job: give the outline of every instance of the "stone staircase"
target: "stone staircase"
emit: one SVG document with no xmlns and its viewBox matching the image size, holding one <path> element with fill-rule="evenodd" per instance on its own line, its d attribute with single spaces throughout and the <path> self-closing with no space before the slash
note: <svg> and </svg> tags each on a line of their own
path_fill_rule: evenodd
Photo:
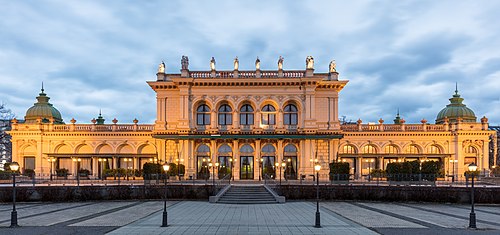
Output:
<svg viewBox="0 0 500 235">
<path fill-rule="evenodd" d="M 269 192 L 268 192 L 264 186 L 231 186 L 228 191 L 221 196 L 217 203 L 232 204 L 263 204 L 278 203 L 274 196 Z"/>
</svg>

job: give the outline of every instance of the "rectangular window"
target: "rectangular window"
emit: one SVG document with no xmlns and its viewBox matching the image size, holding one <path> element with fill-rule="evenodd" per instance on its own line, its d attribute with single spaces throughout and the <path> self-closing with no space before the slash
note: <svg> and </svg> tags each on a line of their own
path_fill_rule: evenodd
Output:
<svg viewBox="0 0 500 235">
<path fill-rule="evenodd" d="M 28 169 L 34 170 L 35 168 L 35 157 L 25 157 L 24 160 L 24 168 L 25 170 Z"/>
</svg>

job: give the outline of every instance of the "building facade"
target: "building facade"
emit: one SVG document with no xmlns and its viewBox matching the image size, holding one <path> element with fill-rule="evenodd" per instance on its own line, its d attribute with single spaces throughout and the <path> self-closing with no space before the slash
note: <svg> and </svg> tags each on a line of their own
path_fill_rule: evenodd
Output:
<svg viewBox="0 0 500 235">
<path fill-rule="evenodd" d="M 215 68 L 215 61 L 212 57 L 209 71 L 190 71 L 187 57 L 183 57 L 181 62 L 182 68 L 180 74 L 165 74 L 165 64 L 160 64 L 155 80 L 146 83 L 156 92 L 157 114 L 155 124 L 139 124 L 137 119 L 131 124 L 119 124 L 115 118 L 111 124 L 105 124 L 101 115 L 90 124 L 77 124 L 73 118 L 69 124 L 64 124 L 60 114 L 52 105 L 43 90 L 37 98 L 38 102 L 28 110 L 24 121 L 13 120 L 12 126 L 13 160 L 19 162 L 24 169 L 34 169 L 37 175 L 46 176 L 58 168 L 66 168 L 73 172 L 78 168 L 88 169 L 97 177 L 104 167 L 115 168 L 139 169 L 147 162 L 171 162 L 186 165 L 186 175 L 199 179 L 225 171 L 237 180 L 257 180 L 267 177 L 293 179 L 313 174 L 313 168 L 316 163 L 322 164 L 321 177 L 328 177 L 328 164 L 334 161 L 349 162 L 354 178 L 361 178 L 372 169 L 384 169 L 387 163 L 396 161 L 425 160 L 442 161 L 447 175 L 462 175 L 468 163 L 475 162 L 484 172 L 489 170 L 488 151 L 490 138 L 495 132 L 488 130 L 488 120 L 484 116 L 478 123 L 472 110 L 466 107 L 457 90 L 450 100 L 450 104 L 439 113 L 435 124 L 428 124 L 425 119 L 418 124 L 407 124 L 398 115 L 392 124 L 385 124 L 383 119 L 377 124 L 365 124 L 359 119 L 356 124 L 341 124 L 338 118 L 338 108 L 339 94 L 349 81 L 340 79 L 334 62 L 330 63 L 328 73 L 315 73 L 313 57 L 306 58 L 306 70 L 284 70 L 282 57 L 278 62 L 278 70 L 270 71 L 260 70 L 260 60 L 255 61 L 256 69 L 251 71 L 239 71 L 239 60 L 234 60 L 234 70 L 220 71 Z"/>
</svg>

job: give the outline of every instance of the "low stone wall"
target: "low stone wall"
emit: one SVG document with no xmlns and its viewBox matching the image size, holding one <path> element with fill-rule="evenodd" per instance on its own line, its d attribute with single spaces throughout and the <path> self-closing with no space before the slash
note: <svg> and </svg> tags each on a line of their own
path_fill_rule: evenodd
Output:
<svg viewBox="0 0 500 235">
<path fill-rule="evenodd" d="M 72 201 L 103 200 L 118 200 L 141 199 L 162 199 L 165 193 L 163 185 L 149 185 L 145 186 L 129 185 L 121 185 L 119 186 L 82 186 L 78 187 L 74 186 L 40 186 L 32 187 L 26 186 L 20 187 L 16 187 L 16 201 L 21 201 L 25 202 L 34 201 L 49 201 L 53 202 Z M 208 200 L 209 196 L 213 194 L 211 185 L 169 185 L 167 191 L 167 195 L 169 199 Z M 0 187 L 0 202 L 12 202 L 12 187 Z"/>
<path fill-rule="evenodd" d="M 369 201 L 400 201 L 466 203 L 470 203 L 470 188 L 460 187 L 407 186 L 378 186 L 344 185 L 320 185 L 320 196 L 322 200 L 346 200 Z M 148 185 L 144 186 L 130 185 L 122 185 L 118 186 L 40 186 L 32 187 L 28 186 L 16 187 L 16 201 L 49 201 L 53 202 L 72 201 L 105 200 L 158 199 L 162 199 L 165 191 L 163 185 Z M 167 191 L 169 199 L 194 200 L 208 200 L 213 193 L 211 185 L 169 185 Z M 294 200 L 316 200 L 316 185 L 276 185 L 273 189 L 280 195 L 285 196 L 287 201 Z M 500 187 L 476 187 L 475 192 L 475 202 L 500 204 Z M 0 202 L 12 202 L 12 187 L 0 187 Z"/>
<path fill-rule="evenodd" d="M 433 202 L 470 203 L 470 188 L 460 187 L 444 187 L 422 186 L 375 186 L 331 185 L 320 185 L 320 198 L 323 200 L 347 200 L 370 201 L 398 201 Z M 316 199 L 316 186 L 312 185 L 283 185 L 281 186 L 276 186 L 275 190 L 279 194 L 285 196 L 287 201 L 292 200 L 311 200 Z M 475 202 L 480 203 L 489 203 L 500 204 L 500 187 L 475 187 Z"/>
</svg>

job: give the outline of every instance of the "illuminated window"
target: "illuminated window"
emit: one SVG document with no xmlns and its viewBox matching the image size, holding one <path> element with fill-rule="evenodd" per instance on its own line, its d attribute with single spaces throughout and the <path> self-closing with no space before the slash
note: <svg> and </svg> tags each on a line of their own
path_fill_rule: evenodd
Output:
<svg viewBox="0 0 500 235">
<path fill-rule="evenodd" d="M 345 145 L 344 147 L 343 145 L 342 152 L 344 154 L 355 154 L 356 152 L 354 147 L 350 145 Z"/>
<path fill-rule="evenodd" d="M 419 150 L 415 145 L 411 145 L 409 146 L 405 149 L 405 153 L 408 154 L 419 154 Z"/>
<path fill-rule="evenodd" d="M 384 151 L 384 153 L 389 154 L 397 154 L 398 152 L 397 148 L 395 147 L 397 146 L 391 145 L 387 145 L 389 146 L 385 146 Z"/>
<path fill-rule="evenodd" d="M 432 146 L 428 146 L 426 152 L 429 154 L 441 154 L 441 152 L 440 148 L 435 145 L 430 145 Z"/>
<path fill-rule="evenodd" d="M 374 146 L 370 145 L 367 145 L 363 147 L 363 153 L 366 154 L 375 154 L 376 152 L 376 150 Z"/>
</svg>

